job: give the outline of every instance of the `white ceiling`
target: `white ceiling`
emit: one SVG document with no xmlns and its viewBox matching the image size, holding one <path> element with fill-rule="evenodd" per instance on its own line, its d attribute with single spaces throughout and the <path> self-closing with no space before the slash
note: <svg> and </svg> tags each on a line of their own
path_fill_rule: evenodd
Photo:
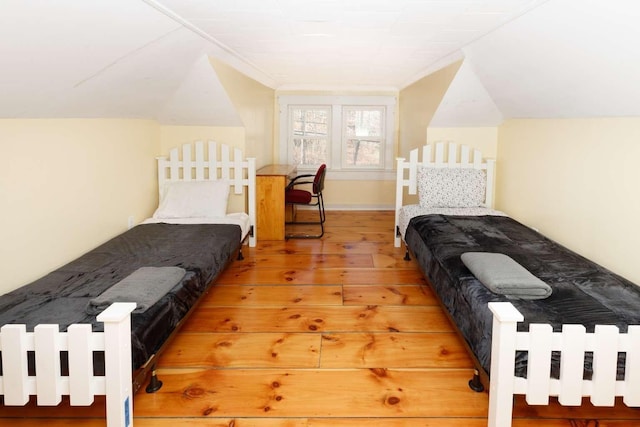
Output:
<svg viewBox="0 0 640 427">
<path fill-rule="evenodd" d="M 508 117 L 640 116 L 640 85 L 634 83 L 640 73 L 640 1 L 632 0 L 357 0 L 0 0 L 0 117 L 118 117 L 155 119 L 168 124 L 236 125 L 241 122 L 207 58 L 214 56 L 273 89 L 398 90 L 454 60 L 466 58 L 433 121 L 445 125 L 489 125 Z"/>
<path fill-rule="evenodd" d="M 160 4 L 255 66 L 278 88 L 354 86 L 363 87 L 402 87 L 422 76 L 431 65 L 544 1 L 539 0 L 235 0 L 146 0 L 151 4 Z"/>
<path fill-rule="evenodd" d="M 605 116 L 640 116 L 640 0 L 551 0 L 521 17 L 509 25 L 504 26 L 462 49 L 465 57 L 501 112 L 507 117 L 582 117 Z"/>
</svg>

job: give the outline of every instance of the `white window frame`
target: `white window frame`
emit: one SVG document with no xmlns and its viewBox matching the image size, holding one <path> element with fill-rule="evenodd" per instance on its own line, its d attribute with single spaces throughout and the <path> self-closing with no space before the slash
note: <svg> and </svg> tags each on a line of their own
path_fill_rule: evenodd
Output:
<svg viewBox="0 0 640 427">
<path fill-rule="evenodd" d="M 332 179 L 357 180 L 395 180 L 394 167 L 395 124 L 397 100 L 395 96 L 324 96 L 302 95 L 279 95 L 278 99 L 280 116 L 279 123 L 279 144 L 278 151 L 280 163 L 292 163 L 292 153 L 289 146 L 291 124 L 289 116 L 290 106 L 319 107 L 331 107 L 330 143 L 327 162 L 328 170 L 327 174 Z M 381 152 L 382 160 L 382 167 L 371 168 L 365 167 L 343 167 L 342 163 L 343 143 L 343 107 L 385 107 L 384 140 L 384 147 Z M 298 170 L 305 171 L 312 169 L 299 166 Z"/>
<path fill-rule="evenodd" d="M 329 118 L 327 140 L 327 168 L 331 167 L 330 161 L 331 155 L 331 141 L 333 133 L 332 130 L 333 123 L 332 110 L 330 106 L 324 105 L 294 105 L 292 104 L 288 106 L 287 113 L 287 138 L 286 142 L 287 148 L 292 147 L 294 139 L 296 138 L 292 131 L 294 121 L 291 113 L 293 109 L 297 108 L 321 110 L 327 110 Z M 293 163 L 293 153 L 288 151 L 287 163 Z M 306 169 L 310 166 L 299 166 L 300 169 Z M 318 167 L 319 165 L 313 166 Z"/>
<path fill-rule="evenodd" d="M 385 152 L 387 139 L 386 134 L 386 118 L 387 110 L 386 106 L 372 105 L 365 106 L 361 105 L 354 106 L 352 105 L 342 105 L 341 134 L 341 165 L 343 169 L 374 170 L 384 170 L 386 154 Z M 367 139 L 375 140 L 379 140 L 381 145 L 380 160 L 379 165 L 374 166 L 360 165 L 347 165 L 346 150 L 347 152 L 347 140 L 350 138 L 347 136 L 346 119 L 346 110 L 357 110 L 361 111 L 365 110 L 374 111 L 376 110 L 381 112 L 383 120 L 381 124 L 381 135 L 377 137 L 370 137 Z"/>
</svg>

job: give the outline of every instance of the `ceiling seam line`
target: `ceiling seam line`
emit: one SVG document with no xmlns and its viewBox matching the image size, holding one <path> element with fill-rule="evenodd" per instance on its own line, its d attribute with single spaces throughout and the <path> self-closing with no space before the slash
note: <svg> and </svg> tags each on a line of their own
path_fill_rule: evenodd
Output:
<svg viewBox="0 0 640 427">
<path fill-rule="evenodd" d="M 72 86 L 75 89 L 92 79 L 100 75 L 109 69 L 116 65 L 123 60 L 134 55 L 142 50 L 164 38 L 176 32 L 181 30 L 181 28 L 177 28 L 175 29 L 163 34 L 162 35 L 135 49 L 126 53 L 110 63 L 91 75 L 81 80 Z"/>
<path fill-rule="evenodd" d="M 260 68 L 255 64 L 234 50 L 205 32 L 184 18 L 154 0 L 141 0 L 144 2 L 166 16 L 208 41 L 212 43 L 221 49 L 249 66 L 259 73 L 265 76 L 272 82 L 271 86 L 275 86 L 275 80 L 271 75 Z"/>
</svg>

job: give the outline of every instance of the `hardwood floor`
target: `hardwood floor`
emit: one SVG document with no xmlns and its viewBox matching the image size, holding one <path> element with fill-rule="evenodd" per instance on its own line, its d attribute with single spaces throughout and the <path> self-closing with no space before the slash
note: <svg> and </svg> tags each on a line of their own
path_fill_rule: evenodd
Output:
<svg viewBox="0 0 640 427">
<path fill-rule="evenodd" d="M 134 401 L 135 426 L 316 427 L 384 426 L 389 427 L 485 427 L 489 395 L 471 391 L 466 384 L 472 374 L 472 363 L 414 262 L 403 260 L 404 250 L 392 247 L 393 212 L 327 212 L 326 234 L 323 239 L 259 242 L 256 248 L 244 248 L 245 261 L 235 261 L 221 276 L 159 362 L 158 374 L 165 385 L 156 394 L 138 393 Z M 616 427 L 640 425 L 640 411 L 619 405 L 614 408 L 563 408 L 559 406 L 531 407 L 516 399 L 514 427 Z M 97 404 L 89 408 L 0 408 L 0 425 L 35 426 L 45 421 L 51 427 L 72 425 L 103 426 L 104 405 Z"/>
</svg>

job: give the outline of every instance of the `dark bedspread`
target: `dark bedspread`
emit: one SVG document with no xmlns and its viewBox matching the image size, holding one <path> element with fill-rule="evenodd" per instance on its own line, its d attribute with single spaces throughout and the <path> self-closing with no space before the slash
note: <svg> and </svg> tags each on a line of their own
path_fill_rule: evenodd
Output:
<svg viewBox="0 0 640 427">
<path fill-rule="evenodd" d="M 133 370 L 137 369 L 157 351 L 192 306 L 206 289 L 210 282 L 216 278 L 240 247 L 240 227 L 236 225 L 202 224 L 185 225 L 165 224 L 145 224 L 134 227 L 66 265 L 33 282 L 0 297 L 0 325 L 11 323 L 25 323 L 28 331 L 40 323 L 59 323 L 63 332 L 71 323 L 93 323 L 93 331 L 102 331 L 104 326 L 84 311 L 89 301 L 140 267 L 149 266 L 176 266 L 184 268 L 187 273 L 181 282 L 145 312 L 132 314 L 132 334 Z"/>
<path fill-rule="evenodd" d="M 573 252 L 510 218 L 497 216 L 458 216 L 426 215 L 411 219 L 405 235 L 405 240 L 444 305 L 485 371 L 489 374 L 490 358 L 492 315 L 487 306 L 489 301 L 510 301 L 523 314 L 525 321 L 519 325 L 519 330 L 526 331 L 530 323 L 550 323 L 555 331 L 560 331 L 562 324 L 582 324 L 592 333 L 596 324 L 615 324 L 624 332 L 629 324 L 640 324 L 640 288 L 627 280 Z M 534 301 L 512 300 L 492 293 L 478 281 L 462 263 L 459 255 L 469 251 L 480 251 L 505 253 L 552 287 L 554 293 L 548 298 Z M 526 354 L 520 353 L 516 361 L 517 375 L 526 375 Z M 586 362 L 585 375 L 589 375 L 589 366 Z"/>
</svg>

